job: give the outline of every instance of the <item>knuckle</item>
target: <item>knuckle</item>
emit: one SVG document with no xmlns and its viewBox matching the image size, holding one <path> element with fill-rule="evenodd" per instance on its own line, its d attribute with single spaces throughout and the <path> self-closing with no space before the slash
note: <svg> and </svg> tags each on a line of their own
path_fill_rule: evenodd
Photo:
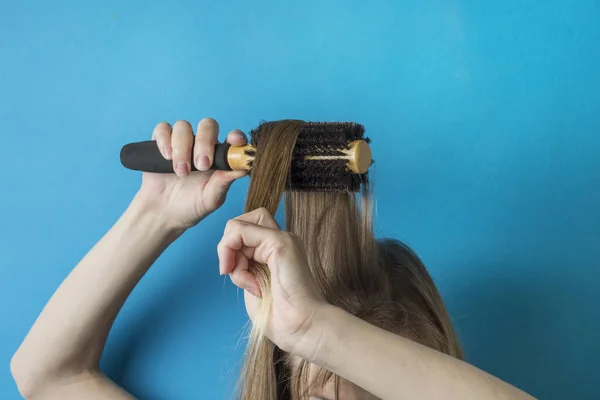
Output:
<svg viewBox="0 0 600 400">
<path fill-rule="evenodd" d="M 160 122 L 156 125 L 155 130 L 159 133 L 164 133 L 168 132 L 171 128 L 171 126 L 168 122 L 162 121 L 164 122 Z"/>
<path fill-rule="evenodd" d="M 257 223 L 262 226 L 265 226 L 271 228 L 278 228 L 277 224 L 274 219 L 270 211 L 264 207 L 262 207 L 258 209 L 257 208 L 256 212 L 258 216 L 258 220 Z"/>
<path fill-rule="evenodd" d="M 197 134 L 195 137 L 195 144 L 202 153 L 207 153 L 208 156 L 214 152 L 214 145 L 217 143 L 211 138 L 205 136 L 207 135 Z"/>
<path fill-rule="evenodd" d="M 234 219 L 231 219 L 226 223 L 225 230 L 226 233 L 230 232 L 236 229 L 239 226 L 240 222 Z"/>
<path fill-rule="evenodd" d="M 152 138 L 160 143 L 162 143 L 170 139 L 171 131 L 172 131 L 171 126 L 171 125 L 166 122 L 159 122 L 155 127 L 152 133 Z"/>
<path fill-rule="evenodd" d="M 219 191 L 212 200 L 213 201 L 207 202 L 207 203 L 211 209 L 215 209 L 223 205 L 226 199 L 226 191 L 224 192 Z"/>
<path fill-rule="evenodd" d="M 278 240 L 281 244 L 283 247 L 287 248 L 295 244 L 295 239 L 293 234 L 289 232 L 285 231 L 280 231 L 276 234 L 278 235 Z"/>
<path fill-rule="evenodd" d="M 209 148 L 213 146 L 217 141 L 217 135 L 219 128 L 218 123 L 214 119 L 210 118 L 204 118 L 199 122 L 197 132 L 196 138 L 196 142 L 204 149 L 204 152 L 211 152 Z"/>
<path fill-rule="evenodd" d="M 203 118 L 199 123 L 200 125 L 213 128 L 218 127 L 218 124 L 216 120 L 212 118 L 210 118 L 206 117 L 208 118 Z"/>
<path fill-rule="evenodd" d="M 289 253 L 290 247 L 292 243 L 287 233 L 283 231 L 278 233 L 277 233 L 275 237 L 272 241 L 270 245 L 270 249 L 269 253 L 277 258 L 285 257 Z"/>
<path fill-rule="evenodd" d="M 191 130 L 191 126 L 189 122 L 184 120 L 179 120 L 174 124 L 173 129 L 176 131 L 180 131 Z"/>
<path fill-rule="evenodd" d="M 173 148 L 173 152 L 174 156 L 177 160 L 181 161 L 185 159 L 189 159 L 191 156 L 189 153 L 189 146 L 187 146 L 179 144 L 180 145 L 174 145 Z"/>
<path fill-rule="evenodd" d="M 287 240 L 289 240 L 291 242 L 295 243 L 300 240 L 298 236 L 294 233 L 290 232 L 286 232 Z"/>
<path fill-rule="evenodd" d="M 290 248 L 302 248 L 303 244 L 302 240 L 299 236 L 295 234 L 290 232 L 286 232 L 287 234 L 287 244 L 288 242 Z"/>
</svg>

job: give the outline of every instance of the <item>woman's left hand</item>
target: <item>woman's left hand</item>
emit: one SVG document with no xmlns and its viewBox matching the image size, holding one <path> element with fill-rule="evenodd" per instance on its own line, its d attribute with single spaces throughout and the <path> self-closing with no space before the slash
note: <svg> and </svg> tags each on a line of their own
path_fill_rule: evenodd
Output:
<svg viewBox="0 0 600 400">
<path fill-rule="evenodd" d="M 270 272 L 270 290 L 272 298 L 272 305 L 268 319 L 267 336 L 282 350 L 310 359 L 311 354 L 306 354 L 317 348 L 320 334 L 316 323 L 319 314 L 328 304 L 320 294 L 309 268 L 304 246 L 300 239 L 288 232 L 281 230 L 273 217 L 264 209 L 257 209 L 228 222 L 222 239 L 218 246 L 221 274 L 229 274 L 234 284 L 245 290 L 246 309 L 252 321 L 256 319 L 261 295 L 257 280 L 248 269 L 250 261 L 267 265 Z"/>
<path fill-rule="evenodd" d="M 172 128 L 167 122 L 159 123 L 155 128 L 152 135 L 163 157 L 172 161 L 175 174 L 164 174 L 144 173 L 141 187 L 135 202 L 145 211 L 155 211 L 155 215 L 164 220 L 166 225 L 179 231 L 192 227 L 223 204 L 229 188 L 233 181 L 246 175 L 246 171 L 215 171 L 210 169 L 214 159 L 214 152 L 219 130 L 218 122 L 210 118 L 204 118 L 198 124 L 195 137 L 190 123 L 186 121 L 177 121 Z M 234 130 L 228 134 L 226 142 L 233 146 L 241 146 L 246 144 L 246 138 L 240 130 Z M 199 171 L 190 172 L 193 164 Z"/>
</svg>

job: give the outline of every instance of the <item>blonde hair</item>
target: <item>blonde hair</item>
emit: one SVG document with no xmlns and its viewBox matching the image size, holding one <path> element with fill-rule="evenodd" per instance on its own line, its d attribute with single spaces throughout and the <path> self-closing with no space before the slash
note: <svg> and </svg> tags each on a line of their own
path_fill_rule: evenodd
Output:
<svg viewBox="0 0 600 400">
<path fill-rule="evenodd" d="M 330 303 L 378 327 L 405 336 L 437 350 L 461 359 L 462 352 L 443 302 L 431 278 L 421 261 L 408 247 L 397 241 L 387 240 L 376 241 L 373 236 L 372 219 L 372 193 L 367 175 L 360 176 L 362 187 L 361 193 L 294 192 L 285 190 L 291 179 L 295 179 L 292 164 L 293 152 L 297 140 L 302 139 L 303 121 L 287 120 L 265 123 L 252 132 L 252 143 L 257 149 L 246 206 L 246 212 L 262 207 L 274 214 L 285 191 L 286 229 L 300 238 L 304 243 L 310 270 L 323 297 Z M 246 351 L 239 389 L 239 398 L 243 400 L 264 400 L 301 399 L 333 380 L 337 392 L 340 378 L 325 370 L 319 370 L 309 377 L 309 363 L 304 360 L 294 363 L 265 336 L 271 305 L 268 267 L 254 264 L 252 270 L 260 285 L 262 296 L 260 308 L 254 321 Z"/>
</svg>

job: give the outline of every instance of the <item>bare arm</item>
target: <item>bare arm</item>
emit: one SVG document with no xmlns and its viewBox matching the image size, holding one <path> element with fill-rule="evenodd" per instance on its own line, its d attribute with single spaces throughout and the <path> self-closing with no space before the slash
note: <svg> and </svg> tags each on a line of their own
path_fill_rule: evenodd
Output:
<svg viewBox="0 0 600 400">
<path fill-rule="evenodd" d="M 446 400 L 481 399 L 495 400 L 512 399 L 532 400 L 533 397 L 475 367 L 464 362 L 377 327 L 332 306 L 325 306 L 318 318 L 316 334 L 312 340 L 312 362 L 334 372 L 384 400 L 403 399 L 442 399 Z"/>
<path fill-rule="evenodd" d="M 281 349 L 329 370 L 384 400 L 425 399 L 463 400 L 470 399 L 502 400 L 507 399 L 532 400 L 531 396 L 469 364 L 379 328 L 327 303 L 318 291 L 309 269 L 303 245 L 299 239 L 279 229 L 273 217 L 264 209 L 258 209 L 230 221 L 218 247 L 221 273 L 229 274 L 234 284 L 245 290 L 246 307 L 253 322 L 259 311 L 259 302 L 253 293 L 258 293 L 260 287 L 248 272 L 249 259 L 268 265 L 270 271 L 271 299 L 267 336 Z"/>
<path fill-rule="evenodd" d="M 99 370 L 99 361 L 109 332 L 118 312 L 135 286 L 166 247 L 186 229 L 194 225 L 221 205 L 232 181 L 243 175 L 238 172 L 190 172 L 192 146 L 195 140 L 196 168 L 203 170 L 210 166 L 219 127 L 214 120 L 207 119 L 200 121 L 195 138 L 190 125 L 180 121 L 172 128 L 166 123 L 159 124 L 154 131 L 153 137 L 166 158 L 172 159 L 178 176 L 171 175 L 145 174 L 141 190 L 127 210 L 112 228 L 79 263 L 57 290 L 44 309 L 11 361 L 11 370 L 21 393 L 26 399 L 63 400 L 75 399 L 106 400 L 132 399 L 130 395 L 107 379 Z M 240 131 L 229 134 L 228 143 L 243 146 L 245 139 Z"/>
<path fill-rule="evenodd" d="M 58 386 L 103 378 L 98 371 L 100 358 L 109 331 L 118 312 L 134 287 L 152 264 L 178 233 L 167 225 L 160 217 L 145 212 L 135 200 L 129 208 L 113 227 L 82 260 L 61 285 L 46 306 L 13 359 L 12 368 L 23 395 L 28 398 L 36 398 L 37 393 L 52 392 Z M 102 387 L 116 394 L 120 392 L 103 383 Z"/>
</svg>

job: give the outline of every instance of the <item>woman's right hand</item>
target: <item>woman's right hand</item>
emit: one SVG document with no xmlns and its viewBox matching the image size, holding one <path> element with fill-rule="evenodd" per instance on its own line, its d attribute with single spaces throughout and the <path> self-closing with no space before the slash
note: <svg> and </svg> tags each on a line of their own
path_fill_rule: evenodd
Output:
<svg viewBox="0 0 600 400">
<path fill-rule="evenodd" d="M 152 136 L 164 158 L 172 161 L 175 174 L 164 174 L 144 173 L 141 188 L 136 199 L 144 209 L 157 213 L 172 229 L 183 230 L 196 224 L 223 204 L 229 187 L 234 180 L 245 175 L 246 171 L 215 171 L 209 170 L 213 162 L 214 146 L 217 142 L 219 127 L 216 121 L 208 117 L 199 121 L 195 137 L 191 125 L 186 121 L 178 121 L 172 126 L 165 122 L 159 123 L 154 130 Z M 228 134 L 226 142 L 234 146 L 242 146 L 246 144 L 246 137 L 240 130 L 233 130 Z M 192 162 L 199 171 L 191 172 Z"/>
<path fill-rule="evenodd" d="M 229 221 L 218 247 L 218 254 L 221 274 L 229 274 L 234 284 L 245 290 L 245 298 L 246 308 L 250 318 L 255 323 L 262 295 L 256 279 L 248 269 L 251 260 L 268 266 L 270 274 L 270 293 L 272 304 L 268 318 L 267 335 L 277 346 L 283 350 L 307 359 L 311 358 L 318 347 L 322 329 L 318 323 L 322 321 L 323 312 L 329 305 L 321 295 L 310 271 L 304 246 L 300 239 L 288 232 L 281 230 L 273 217 L 264 209 L 258 209 Z"/>
</svg>

